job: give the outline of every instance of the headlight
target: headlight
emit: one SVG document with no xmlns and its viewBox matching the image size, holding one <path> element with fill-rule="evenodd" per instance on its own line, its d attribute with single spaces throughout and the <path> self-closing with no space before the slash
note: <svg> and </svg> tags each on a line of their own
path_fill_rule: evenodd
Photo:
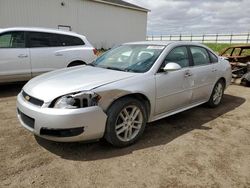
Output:
<svg viewBox="0 0 250 188">
<path fill-rule="evenodd" d="M 55 108 L 66 109 L 72 109 L 88 107 L 92 106 L 96 106 L 101 97 L 97 94 L 93 92 L 89 92 L 89 91 L 87 92 L 81 92 L 65 95 L 60 97 L 56 99 L 52 102 L 51 107 Z"/>
</svg>

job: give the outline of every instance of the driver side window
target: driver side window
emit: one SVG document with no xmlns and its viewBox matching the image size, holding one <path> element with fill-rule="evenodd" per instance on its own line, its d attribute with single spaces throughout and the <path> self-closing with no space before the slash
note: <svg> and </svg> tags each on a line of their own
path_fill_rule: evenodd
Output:
<svg viewBox="0 0 250 188">
<path fill-rule="evenodd" d="M 20 31 L 16 31 L 12 32 L 8 32 L 0 35 L 0 48 L 25 48 L 25 39 L 24 32 Z"/>
<path fill-rule="evenodd" d="M 171 63 L 170 62 L 179 64 L 182 68 L 190 66 L 189 65 L 189 61 L 188 52 L 186 47 L 182 46 L 183 47 L 177 47 L 175 48 L 171 51 L 170 52 L 166 57 L 161 68 L 164 68 L 167 63 Z"/>
</svg>

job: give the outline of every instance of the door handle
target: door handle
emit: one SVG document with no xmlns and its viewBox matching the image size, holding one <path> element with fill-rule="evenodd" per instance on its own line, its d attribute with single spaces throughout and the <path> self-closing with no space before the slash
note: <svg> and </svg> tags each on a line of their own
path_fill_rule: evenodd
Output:
<svg viewBox="0 0 250 188">
<path fill-rule="evenodd" d="M 189 77 L 193 75 L 192 73 L 188 71 L 187 73 L 186 71 L 184 76 L 186 77 Z"/>
<path fill-rule="evenodd" d="M 59 52 L 55 53 L 55 56 L 63 56 L 63 54 L 61 53 L 57 53 Z"/>
<path fill-rule="evenodd" d="M 212 72 L 216 72 L 217 70 L 218 69 L 214 68 L 213 67 Z"/>
<path fill-rule="evenodd" d="M 29 56 L 26 54 L 22 54 L 18 55 L 18 58 L 27 58 Z"/>
</svg>

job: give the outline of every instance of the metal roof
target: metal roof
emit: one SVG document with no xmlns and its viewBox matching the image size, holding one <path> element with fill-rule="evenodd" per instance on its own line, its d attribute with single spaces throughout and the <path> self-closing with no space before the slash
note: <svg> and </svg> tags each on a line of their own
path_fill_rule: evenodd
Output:
<svg viewBox="0 0 250 188">
<path fill-rule="evenodd" d="M 141 11 L 147 12 L 151 11 L 147 9 L 133 4 L 120 0 L 94 0 L 92 1 L 103 3 L 112 5 L 116 6 L 125 7 L 123 8 L 128 8 Z"/>
</svg>

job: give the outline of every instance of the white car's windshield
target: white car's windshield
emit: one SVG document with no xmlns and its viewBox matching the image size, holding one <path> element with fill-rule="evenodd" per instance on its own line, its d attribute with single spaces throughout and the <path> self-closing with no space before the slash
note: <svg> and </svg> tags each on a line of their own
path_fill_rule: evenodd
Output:
<svg viewBox="0 0 250 188">
<path fill-rule="evenodd" d="M 136 72 L 142 73 L 148 71 L 152 66 L 161 53 L 165 47 L 166 46 L 154 45 L 122 45 L 107 52 L 98 58 L 92 65 L 99 67 L 123 71 Z"/>
</svg>

